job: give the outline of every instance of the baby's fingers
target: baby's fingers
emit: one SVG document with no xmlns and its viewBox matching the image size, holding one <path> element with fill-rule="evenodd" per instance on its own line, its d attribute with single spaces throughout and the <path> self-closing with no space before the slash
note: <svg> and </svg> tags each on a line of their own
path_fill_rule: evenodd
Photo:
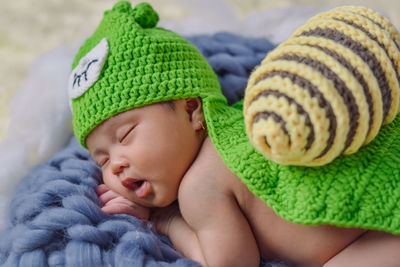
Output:
<svg viewBox="0 0 400 267">
<path fill-rule="evenodd" d="M 106 191 L 100 195 L 99 194 L 99 198 L 103 205 L 105 205 L 110 201 L 116 198 L 121 197 L 120 195 L 115 192 L 111 190 L 107 190 L 109 191 Z"/>
<path fill-rule="evenodd" d="M 149 218 L 150 213 L 149 209 L 135 204 L 127 202 L 120 201 L 117 203 L 113 203 L 109 205 L 104 206 L 101 210 L 109 214 L 127 214 L 133 216 L 142 220 L 148 220 Z"/>
<path fill-rule="evenodd" d="M 105 184 L 101 184 L 97 186 L 96 191 L 97 195 L 99 195 L 99 196 L 110 190 Z"/>
</svg>

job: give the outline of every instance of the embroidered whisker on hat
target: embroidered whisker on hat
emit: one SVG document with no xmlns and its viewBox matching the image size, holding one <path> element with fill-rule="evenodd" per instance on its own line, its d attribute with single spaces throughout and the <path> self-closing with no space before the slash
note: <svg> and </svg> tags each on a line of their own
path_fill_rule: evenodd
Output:
<svg viewBox="0 0 400 267">
<path fill-rule="evenodd" d="M 352 154 L 374 139 L 382 126 L 393 121 L 399 111 L 400 93 L 400 63 L 399 34 L 383 16 L 366 8 L 347 6 L 316 15 L 295 31 L 289 39 L 268 55 L 250 77 L 246 93 L 244 108 L 247 133 L 254 146 L 269 159 L 283 164 L 313 166 L 327 164 L 342 154 Z"/>
</svg>

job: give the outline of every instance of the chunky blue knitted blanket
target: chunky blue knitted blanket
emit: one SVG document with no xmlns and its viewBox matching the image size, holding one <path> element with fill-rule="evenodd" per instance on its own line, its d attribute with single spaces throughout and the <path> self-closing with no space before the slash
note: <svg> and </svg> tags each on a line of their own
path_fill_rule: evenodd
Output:
<svg viewBox="0 0 400 267">
<path fill-rule="evenodd" d="M 182 257 L 173 247 L 167 238 L 154 233 L 138 219 L 128 215 L 108 215 L 100 210 L 101 204 L 96 194 L 95 188 L 102 180 L 100 170 L 90 158 L 88 151 L 81 147 L 73 136 L 67 146 L 52 157 L 47 162 L 36 167 L 21 182 L 13 197 L 10 208 L 10 220 L 8 228 L 0 235 L 0 266 L 75 266 L 198 266 L 198 264 Z M 226 33 L 218 33 L 211 36 L 196 36 L 188 38 L 205 56 L 218 75 L 223 92 L 231 104 L 242 99 L 250 71 L 262 60 L 273 45 L 264 38 L 248 38 Z M 261 265 L 274 267 L 286 266 L 278 262 L 265 262 Z"/>
</svg>

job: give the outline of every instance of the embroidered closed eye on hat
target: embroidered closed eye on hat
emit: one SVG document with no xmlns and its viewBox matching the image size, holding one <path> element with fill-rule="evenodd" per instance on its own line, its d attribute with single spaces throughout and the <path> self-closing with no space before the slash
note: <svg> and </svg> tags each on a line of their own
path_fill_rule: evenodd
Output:
<svg viewBox="0 0 400 267">
<path fill-rule="evenodd" d="M 317 16 L 298 29 L 289 40 L 270 53 L 249 79 L 245 101 L 230 107 L 222 94 L 215 74 L 205 59 L 196 48 L 176 33 L 157 27 L 158 15 L 146 2 L 132 8 L 130 2 L 120 2 L 104 13 L 104 17 L 94 34 L 83 44 L 75 58 L 69 82 L 69 87 L 75 135 L 84 147 L 87 135 L 99 124 L 112 116 L 130 109 L 158 102 L 200 96 L 210 139 L 224 162 L 254 194 L 263 200 L 281 217 L 295 223 L 315 225 L 324 224 L 380 230 L 400 234 L 400 119 L 397 115 L 399 108 L 399 36 L 393 25 L 384 17 L 373 10 L 361 7 L 342 7 Z"/>
</svg>

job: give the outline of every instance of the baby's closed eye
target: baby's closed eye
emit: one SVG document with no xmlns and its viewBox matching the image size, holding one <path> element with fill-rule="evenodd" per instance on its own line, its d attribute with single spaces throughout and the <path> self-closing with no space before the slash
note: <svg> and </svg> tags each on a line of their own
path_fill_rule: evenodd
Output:
<svg viewBox="0 0 400 267">
<path fill-rule="evenodd" d="M 125 140 L 126 141 L 127 141 L 127 137 L 132 133 L 133 133 L 136 126 L 137 125 L 131 125 L 128 127 L 124 127 L 123 130 L 121 130 L 117 137 L 117 138 L 119 142 L 119 143 L 123 144 Z"/>
<path fill-rule="evenodd" d="M 109 157 L 104 157 L 102 158 L 96 162 L 100 167 L 104 167 L 108 162 L 109 161 Z"/>
<path fill-rule="evenodd" d="M 108 154 L 107 154 L 103 152 L 99 153 L 94 154 L 96 155 L 92 155 L 92 158 L 95 163 L 99 166 L 102 167 L 109 161 L 109 157 Z"/>
</svg>

